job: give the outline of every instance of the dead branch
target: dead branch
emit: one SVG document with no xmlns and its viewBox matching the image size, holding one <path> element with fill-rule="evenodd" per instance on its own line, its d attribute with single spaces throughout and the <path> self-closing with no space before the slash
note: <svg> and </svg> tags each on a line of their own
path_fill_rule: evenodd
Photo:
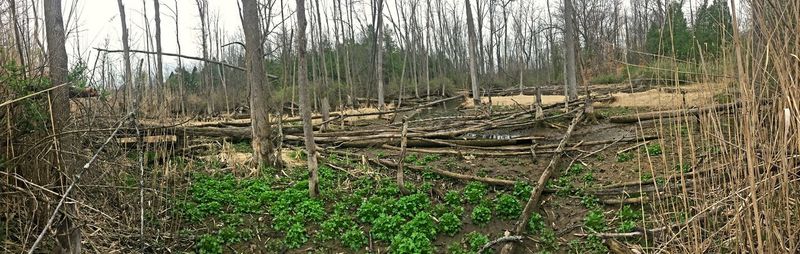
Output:
<svg viewBox="0 0 800 254">
<path fill-rule="evenodd" d="M 562 156 L 562 152 L 573 131 L 584 115 L 584 111 L 579 111 L 568 128 L 564 136 L 560 142 L 556 151 L 545 170 L 538 180 L 531 192 L 531 195 L 523 211 L 520 221 L 516 224 L 515 233 L 519 235 L 525 232 L 526 229 L 532 212 L 538 209 L 540 197 L 547 182 L 553 173 L 555 165 Z M 501 253 L 507 254 L 512 252 L 513 244 L 507 243 L 502 249 Z"/>
<path fill-rule="evenodd" d="M 523 238 L 522 236 L 513 236 L 508 235 L 501 237 L 491 241 L 482 246 L 478 251 L 479 254 L 483 253 L 494 245 L 505 242 L 511 242 L 515 241 L 517 242 L 521 242 Z"/>
</svg>

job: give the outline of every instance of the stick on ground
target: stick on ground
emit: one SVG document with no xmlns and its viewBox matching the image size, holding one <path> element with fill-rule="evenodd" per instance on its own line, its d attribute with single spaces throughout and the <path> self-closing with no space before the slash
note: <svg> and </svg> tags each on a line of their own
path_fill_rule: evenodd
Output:
<svg viewBox="0 0 800 254">
<path fill-rule="evenodd" d="M 531 195 L 522 213 L 522 216 L 520 220 L 516 225 L 515 234 L 520 235 L 524 233 L 532 212 L 538 210 L 540 197 L 547 182 L 553 173 L 556 164 L 561 157 L 566 144 L 577 124 L 580 122 L 584 115 L 584 111 L 580 110 L 571 123 L 566 132 L 549 163 L 547 167 L 532 190 Z M 513 253 L 513 243 L 506 243 L 504 247 L 502 248 L 501 253 L 506 254 Z"/>
</svg>

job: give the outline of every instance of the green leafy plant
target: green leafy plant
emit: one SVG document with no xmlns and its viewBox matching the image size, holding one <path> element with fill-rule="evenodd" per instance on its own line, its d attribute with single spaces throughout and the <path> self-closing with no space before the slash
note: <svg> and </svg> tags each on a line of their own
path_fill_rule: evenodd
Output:
<svg viewBox="0 0 800 254">
<path fill-rule="evenodd" d="M 592 171 L 587 171 L 583 176 L 583 180 L 585 184 L 589 184 L 593 183 L 596 179 L 594 176 Z"/>
<path fill-rule="evenodd" d="M 461 205 L 461 196 L 460 192 L 453 190 L 449 190 L 451 191 L 447 191 L 444 197 L 444 199 L 445 203 L 452 206 Z"/>
<path fill-rule="evenodd" d="M 375 219 L 386 211 L 386 207 L 384 205 L 387 201 L 383 198 L 375 196 L 368 199 L 364 201 L 358 209 L 356 214 L 360 221 L 368 223 L 372 223 Z"/>
<path fill-rule="evenodd" d="M 476 182 L 471 182 L 464 188 L 464 197 L 467 202 L 471 204 L 477 204 L 487 193 L 487 189 L 484 183 Z"/>
<path fill-rule="evenodd" d="M 514 219 L 518 217 L 522 210 L 522 206 L 518 200 L 513 196 L 509 194 L 502 194 L 495 200 L 495 211 L 497 212 L 498 216 L 502 218 L 507 220 Z"/>
<path fill-rule="evenodd" d="M 596 197 L 592 195 L 585 195 L 581 197 L 581 204 L 585 206 L 586 208 L 590 209 L 594 209 L 599 207 L 599 199 Z"/>
<path fill-rule="evenodd" d="M 624 233 L 632 232 L 636 227 L 636 222 L 634 221 L 622 221 L 617 229 L 617 232 Z"/>
<path fill-rule="evenodd" d="M 286 235 L 284 240 L 284 244 L 288 247 L 293 249 L 301 246 L 308 241 L 308 237 L 306 233 L 305 229 L 303 225 L 299 223 L 294 223 L 296 224 L 292 224 L 286 232 Z"/>
<path fill-rule="evenodd" d="M 526 182 L 518 181 L 514 183 L 513 191 L 513 195 L 518 198 L 523 200 L 527 200 L 530 196 L 533 189 L 533 187 L 529 184 Z"/>
<path fill-rule="evenodd" d="M 219 236 L 208 234 L 204 234 L 198 239 L 197 244 L 197 249 L 198 253 L 207 254 L 213 254 L 222 253 L 223 240 Z"/>
<path fill-rule="evenodd" d="M 439 217 L 439 224 L 441 228 L 442 232 L 443 232 L 451 236 L 453 236 L 460 231 L 462 224 L 460 217 L 454 213 L 450 212 L 451 213 L 446 213 Z"/>
<path fill-rule="evenodd" d="M 540 232 L 544 229 L 546 228 L 546 226 L 543 218 L 539 213 L 535 212 L 532 212 L 529 220 L 528 227 L 529 231 L 533 234 L 536 234 Z"/>
<path fill-rule="evenodd" d="M 485 204 L 479 204 L 473 208 L 473 210 L 471 214 L 471 218 L 473 222 L 474 223 L 480 225 L 484 224 L 491 220 L 492 214 L 492 212 L 490 208 Z"/>
<path fill-rule="evenodd" d="M 642 214 L 638 211 L 634 210 L 630 205 L 623 205 L 619 211 L 618 214 L 621 220 L 626 220 L 637 221 L 642 219 Z"/>
<path fill-rule="evenodd" d="M 436 226 L 434 221 L 429 213 L 423 211 L 418 213 L 409 221 L 401 227 L 401 232 L 409 236 L 412 232 L 416 232 L 424 234 L 428 239 L 433 239 L 437 232 Z"/>
<path fill-rule="evenodd" d="M 416 193 L 409 195 L 405 196 L 397 200 L 392 207 L 395 214 L 399 215 L 406 218 L 410 218 L 414 216 L 418 213 L 425 210 L 430 207 L 430 201 L 427 195 L 420 193 Z"/>
<path fill-rule="evenodd" d="M 557 238 L 553 229 L 549 228 L 550 227 L 546 227 L 541 230 L 539 237 L 543 246 L 545 250 L 551 251 L 555 251 L 558 249 L 558 245 Z"/>
<path fill-rule="evenodd" d="M 598 232 L 606 231 L 605 230 L 607 226 L 605 218 L 602 210 L 598 209 L 594 209 L 589 211 L 584 219 L 584 225 L 588 228 Z"/>
<path fill-rule="evenodd" d="M 252 238 L 252 231 L 249 229 L 240 229 L 231 226 L 227 226 L 221 229 L 220 229 L 218 234 L 223 243 L 229 244 L 233 244 L 241 242 L 246 241 Z"/>
<path fill-rule="evenodd" d="M 646 149 L 647 154 L 651 156 L 657 156 L 662 154 L 662 149 L 660 145 L 661 144 L 655 143 L 653 144 L 647 145 L 645 151 Z"/>
<path fill-rule="evenodd" d="M 362 248 L 366 245 L 368 240 L 366 234 L 359 228 L 353 225 L 349 230 L 345 231 L 341 238 L 341 243 L 352 250 L 358 250 Z"/>
<path fill-rule="evenodd" d="M 487 243 L 489 242 L 489 240 L 488 236 L 479 232 L 475 231 L 468 233 L 465 237 L 467 243 L 471 251 L 477 251 Z"/>
<path fill-rule="evenodd" d="M 576 176 L 580 174 L 584 171 L 584 167 L 583 165 L 579 163 L 574 163 L 576 164 L 572 164 L 568 170 L 568 174 L 574 176 Z"/>
<path fill-rule="evenodd" d="M 688 163 L 682 163 L 684 164 L 679 164 L 675 165 L 675 169 L 677 172 L 688 173 L 692 171 L 692 165 Z"/>
<path fill-rule="evenodd" d="M 431 240 L 426 237 L 425 234 L 418 232 L 414 232 L 408 235 L 404 234 L 399 234 L 393 237 L 391 242 L 390 249 L 390 253 L 407 254 L 434 253 L 433 252 L 434 249 Z"/>
<path fill-rule="evenodd" d="M 427 154 L 429 155 L 425 155 L 421 161 L 422 163 L 419 165 L 425 165 L 431 162 L 433 162 L 437 161 L 441 158 L 439 155 L 435 154 Z"/>
<path fill-rule="evenodd" d="M 589 235 L 583 242 L 576 240 L 574 240 L 569 243 L 570 249 L 570 253 L 584 253 L 601 254 L 608 253 L 607 247 L 603 244 L 601 239 L 595 235 Z"/>
<path fill-rule="evenodd" d="M 400 194 L 400 190 L 398 186 L 393 183 L 389 183 L 377 190 L 376 195 L 377 195 L 384 198 L 395 198 Z"/>
<path fill-rule="evenodd" d="M 350 228 L 356 226 L 354 221 L 352 217 L 343 214 L 335 213 L 320 224 L 320 230 L 318 234 L 317 233 L 317 238 L 323 241 L 333 239 L 342 234 L 344 229 Z"/>
<path fill-rule="evenodd" d="M 620 163 L 629 161 L 633 159 L 633 155 L 629 152 L 625 152 L 621 153 L 618 153 L 617 156 L 617 162 L 621 162 Z"/>
<path fill-rule="evenodd" d="M 371 232 L 374 238 L 378 240 L 389 241 L 398 233 L 401 227 L 406 221 L 401 217 L 396 215 L 391 215 L 381 214 L 372 224 Z"/>
<path fill-rule="evenodd" d="M 651 181 L 653 179 L 653 175 L 649 172 L 642 172 L 640 178 L 641 181 L 644 182 Z"/>
<path fill-rule="evenodd" d="M 316 222 L 321 221 L 325 214 L 325 210 L 321 201 L 317 200 L 313 200 L 309 199 L 304 201 L 297 206 L 296 210 L 296 214 L 301 217 L 304 221 L 308 221 L 308 220 Z"/>
</svg>

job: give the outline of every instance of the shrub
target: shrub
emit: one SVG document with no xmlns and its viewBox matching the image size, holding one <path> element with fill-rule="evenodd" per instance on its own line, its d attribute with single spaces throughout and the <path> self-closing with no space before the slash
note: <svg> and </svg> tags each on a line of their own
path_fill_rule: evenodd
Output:
<svg viewBox="0 0 800 254">
<path fill-rule="evenodd" d="M 464 196 L 466 201 L 471 204 L 476 204 L 487 194 L 487 190 L 486 186 L 482 183 L 478 182 L 471 182 L 465 187 L 464 192 Z"/>
<path fill-rule="evenodd" d="M 472 222 L 479 225 L 484 224 L 491 220 L 492 215 L 492 211 L 491 210 L 488 206 L 484 204 L 481 204 L 474 207 L 471 215 L 472 215 Z"/>
<path fill-rule="evenodd" d="M 509 194 L 501 194 L 497 199 L 495 205 L 495 211 L 497 212 L 498 216 L 504 219 L 514 219 L 518 217 L 522 210 L 522 207 L 519 201 L 513 196 Z"/>
<path fill-rule="evenodd" d="M 460 231 L 462 224 L 460 217 L 454 213 L 450 212 L 451 213 L 446 213 L 442 215 L 439 219 L 439 224 L 443 232 L 451 236 L 453 236 Z"/>
</svg>

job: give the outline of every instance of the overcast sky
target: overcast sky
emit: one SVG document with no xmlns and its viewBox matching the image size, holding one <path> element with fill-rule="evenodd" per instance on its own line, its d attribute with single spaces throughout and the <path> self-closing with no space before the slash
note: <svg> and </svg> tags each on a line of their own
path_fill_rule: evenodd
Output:
<svg viewBox="0 0 800 254">
<path fill-rule="evenodd" d="M 117 1 L 111 0 L 77 0 L 74 15 L 67 26 L 70 32 L 67 42 L 67 50 L 72 59 L 82 58 L 92 64 L 97 53 L 93 48 L 97 47 L 113 49 L 122 49 L 121 42 L 121 26 Z M 178 21 L 182 54 L 193 56 L 201 56 L 200 27 L 199 15 L 194 0 L 161 0 L 161 10 L 162 42 L 163 52 L 178 53 L 175 31 L 175 21 L 173 12 L 177 1 L 178 9 Z M 143 15 L 143 4 L 146 4 L 147 14 L 151 27 L 154 27 L 154 13 L 153 0 L 124 0 L 129 29 L 130 44 L 132 49 L 145 50 L 145 23 Z M 209 13 L 219 17 L 220 26 L 230 34 L 241 29 L 236 0 L 209 0 Z M 64 1 L 64 8 L 65 22 L 72 9 L 72 1 Z M 176 64 L 175 58 L 165 58 L 165 68 L 170 69 Z M 108 46 L 105 45 L 108 40 Z"/>
</svg>

